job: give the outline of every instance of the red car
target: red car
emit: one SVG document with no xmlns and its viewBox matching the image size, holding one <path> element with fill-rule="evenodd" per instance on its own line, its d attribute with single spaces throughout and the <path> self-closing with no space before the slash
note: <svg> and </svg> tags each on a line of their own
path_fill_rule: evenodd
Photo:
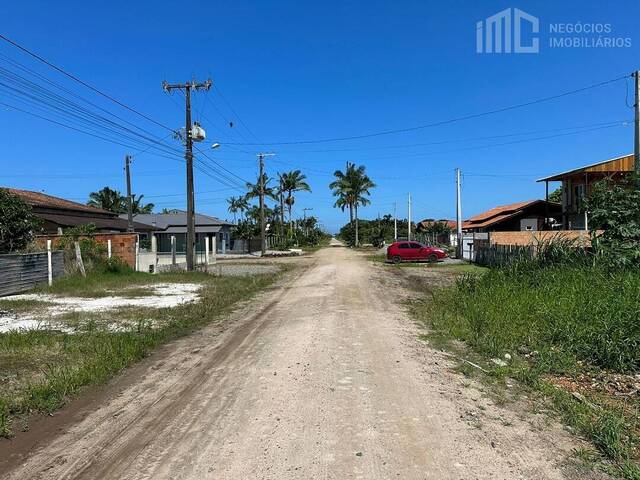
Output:
<svg viewBox="0 0 640 480">
<path fill-rule="evenodd" d="M 423 261 L 436 262 L 439 260 L 444 259 L 447 255 L 444 251 L 438 248 L 425 245 L 412 241 L 393 242 L 387 249 L 387 260 L 391 261 L 396 264 L 406 261 Z"/>
</svg>

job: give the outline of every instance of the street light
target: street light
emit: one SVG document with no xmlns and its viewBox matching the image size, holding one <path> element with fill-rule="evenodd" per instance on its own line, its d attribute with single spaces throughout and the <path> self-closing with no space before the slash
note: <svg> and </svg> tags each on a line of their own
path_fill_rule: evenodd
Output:
<svg viewBox="0 0 640 480">
<path fill-rule="evenodd" d="M 211 145 L 211 149 L 216 149 L 220 147 L 221 146 L 220 143 L 214 143 Z"/>
</svg>

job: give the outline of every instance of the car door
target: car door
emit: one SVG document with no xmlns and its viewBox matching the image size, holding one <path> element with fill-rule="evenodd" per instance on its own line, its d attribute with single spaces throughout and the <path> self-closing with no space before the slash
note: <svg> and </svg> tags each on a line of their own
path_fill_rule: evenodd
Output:
<svg viewBox="0 0 640 480">
<path fill-rule="evenodd" d="M 410 249 L 407 251 L 411 251 L 412 259 L 417 260 L 424 259 L 428 255 L 426 255 L 424 246 L 419 243 L 415 242 L 410 242 Z"/>
<path fill-rule="evenodd" d="M 403 260 L 410 260 L 411 258 L 411 253 L 412 251 L 410 247 L 410 243 L 405 242 L 398 244 L 398 253 Z"/>
</svg>

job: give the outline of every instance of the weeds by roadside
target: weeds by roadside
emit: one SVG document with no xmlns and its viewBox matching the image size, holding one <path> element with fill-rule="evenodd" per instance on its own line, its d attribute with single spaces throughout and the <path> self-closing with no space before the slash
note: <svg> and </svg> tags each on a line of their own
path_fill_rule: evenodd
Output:
<svg viewBox="0 0 640 480">
<path fill-rule="evenodd" d="M 204 284 L 199 301 L 171 308 L 140 310 L 137 315 L 132 311 L 128 311 L 135 326 L 124 331 L 112 331 L 101 328 L 94 322 L 89 322 L 86 327 L 72 334 L 42 330 L 0 333 L 0 380 L 4 386 L 0 398 L 0 436 L 10 436 L 17 420 L 34 412 L 49 413 L 61 407 L 83 387 L 103 383 L 126 367 L 139 360 L 161 344 L 190 332 L 204 325 L 221 319 L 238 301 L 246 300 L 275 281 L 280 274 L 264 274 L 241 277 L 215 277 L 200 273 L 176 273 L 153 276 L 129 272 L 123 275 L 100 274 L 99 279 L 90 275 L 87 279 L 67 278 L 51 287 L 57 293 L 68 292 L 78 296 L 78 289 L 88 296 L 110 289 L 155 282 L 198 280 Z M 160 326 L 152 327 L 148 321 L 150 310 Z"/>
<path fill-rule="evenodd" d="M 632 387 L 624 391 L 609 392 L 599 387 L 596 378 L 608 378 L 614 375 L 640 384 L 640 318 L 638 312 L 640 301 L 640 274 L 635 270 L 614 270 L 579 262 L 557 265 L 548 264 L 543 266 L 525 262 L 506 268 L 491 270 L 484 275 L 464 275 L 451 287 L 437 290 L 427 297 L 412 303 L 413 314 L 429 326 L 432 338 L 444 343 L 456 339 L 474 351 L 490 377 L 515 378 L 528 389 L 543 394 L 566 424 L 592 441 L 606 461 L 602 465 L 623 478 L 636 480 L 640 478 L 640 393 Z M 564 378 L 573 379 L 570 387 L 563 383 Z"/>
</svg>

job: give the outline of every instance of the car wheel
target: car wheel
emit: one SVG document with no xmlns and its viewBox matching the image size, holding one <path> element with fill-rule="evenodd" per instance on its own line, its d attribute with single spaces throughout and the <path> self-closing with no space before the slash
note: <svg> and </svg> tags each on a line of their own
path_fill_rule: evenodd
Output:
<svg viewBox="0 0 640 480">
<path fill-rule="evenodd" d="M 438 261 L 438 258 L 436 254 L 430 254 L 428 257 L 428 262 L 430 263 L 434 263 Z"/>
<path fill-rule="evenodd" d="M 401 258 L 399 255 L 396 255 L 392 257 L 392 261 L 394 264 L 398 264 L 401 263 L 402 259 Z"/>
</svg>

